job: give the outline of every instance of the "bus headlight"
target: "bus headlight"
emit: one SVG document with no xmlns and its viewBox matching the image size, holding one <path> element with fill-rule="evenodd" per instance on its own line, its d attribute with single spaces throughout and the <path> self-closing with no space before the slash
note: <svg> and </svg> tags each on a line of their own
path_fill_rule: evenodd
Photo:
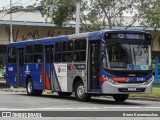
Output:
<svg viewBox="0 0 160 120">
<path fill-rule="evenodd" d="M 108 81 L 109 83 L 113 84 L 117 84 L 117 81 L 113 80 L 109 78 Z"/>
</svg>

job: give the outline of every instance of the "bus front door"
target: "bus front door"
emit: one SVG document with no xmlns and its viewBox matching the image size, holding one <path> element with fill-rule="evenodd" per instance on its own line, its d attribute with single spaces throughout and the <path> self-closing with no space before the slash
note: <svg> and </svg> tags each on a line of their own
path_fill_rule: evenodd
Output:
<svg viewBox="0 0 160 120">
<path fill-rule="evenodd" d="M 18 48 L 18 52 L 17 65 L 17 87 L 20 86 L 20 87 L 24 86 L 24 78 L 23 80 L 24 74 L 24 48 Z"/>
<path fill-rule="evenodd" d="M 100 87 L 99 78 L 100 70 L 99 66 L 100 68 L 99 60 L 100 56 L 99 58 L 100 52 L 100 41 L 92 41 L 90 42 L 89 43 L 89 53 L 88 51 L 89 55 L 89 68 L 88 66 L 89 72 L 89 88 L 92 89 L 99 89 Z"/>
<path fill-rule="evenodd" d="M 45 55 L 44 62 L 44 69 L 45 67 L 44 72 L 45 76 L 44 74 L 45 77 L 44 78 L 45 82 L 44 83 L 44 88 L 48 90 L 51 90 L 53 86 L 52 87 L 53 80 L 52 82 L 53 78 L 52 79 L 53 75 L 53 59 L 54 49 L 54 45 L 45 45 L 45 53 L 44 57 Z"/>
</svg>

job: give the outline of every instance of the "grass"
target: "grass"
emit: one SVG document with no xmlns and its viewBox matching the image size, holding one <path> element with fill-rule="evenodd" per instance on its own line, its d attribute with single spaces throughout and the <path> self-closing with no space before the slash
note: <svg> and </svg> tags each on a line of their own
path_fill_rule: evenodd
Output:
<svg viewBox="0 0 160 120">
<path fill-rule="evenodd" d="M 152 92 L 153 93 L 145 94 L 130 94 L 131 97 L 149 97 L 160 98 L 160 88 L 153 87 Z"/>
</svg>

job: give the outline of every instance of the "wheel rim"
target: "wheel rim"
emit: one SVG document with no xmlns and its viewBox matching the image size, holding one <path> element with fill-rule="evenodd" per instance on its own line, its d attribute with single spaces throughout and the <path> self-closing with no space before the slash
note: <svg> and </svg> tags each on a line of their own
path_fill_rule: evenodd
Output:
<svg viewBox="0 0 160 120">
<path fill-rule="evenodd" d="M 28 85 L 27 89 L 28 87 L 28 92 L 31 93 L 32 91 L 32 83 L 33 82 L 29 81 Z"/>
<path fill-rule="evenodd" d="M 78 97 L 82 98 L 85 92 L 84 87 L 84 85 L 80 84 L 77 89 L 77 93 Z"/>
</svg>

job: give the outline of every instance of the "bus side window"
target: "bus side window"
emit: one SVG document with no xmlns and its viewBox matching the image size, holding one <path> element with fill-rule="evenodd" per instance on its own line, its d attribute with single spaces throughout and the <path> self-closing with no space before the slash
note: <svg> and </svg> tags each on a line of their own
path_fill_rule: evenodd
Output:
<svg viewBox="0 0 160 120">
<path fill-rule="evenodd" d="M 33 45 L 30 45 L 26 46 L 25 60 L 25 63 L 33 63 L 33 57 L 34 51 L 33 47 L 34 49 Z"/>
<path fill-rule="evenodd" d="M 74 45 L 74 61 L 78 62 L 81 61 L 85 61 L 86 59 L 86 40 L 85 39 L 83 40 L 75 40 Z"/>
<path fill-rule="evenodd" d="M 72 62 L 73 60 L 73 41 L 65 41 L 67 42 L 63 42 L 63 49 L 62 58 L 62 62 Z"/>
<path fill-rule="evenodd" d="M 8 48 L 8 63 L 11 64 L 15 64 L 16 62 L 16 47 L 11 47 L 13 48 Z"/>
<path fill-rule="evenodd" d="M 43 46 L 41 45 L 35 45 L 34 48 L 34 63 L 42 63 L 42 56 Z"/>
<path fill-rule="evenodd" d="M 61 56 L 62 48 L 62 43 L 61 42 L 57 42 L 56 44 L 55 51 L 55 62 L 61 62 L 61 58 L 62 54 Z"/>
</svg>

